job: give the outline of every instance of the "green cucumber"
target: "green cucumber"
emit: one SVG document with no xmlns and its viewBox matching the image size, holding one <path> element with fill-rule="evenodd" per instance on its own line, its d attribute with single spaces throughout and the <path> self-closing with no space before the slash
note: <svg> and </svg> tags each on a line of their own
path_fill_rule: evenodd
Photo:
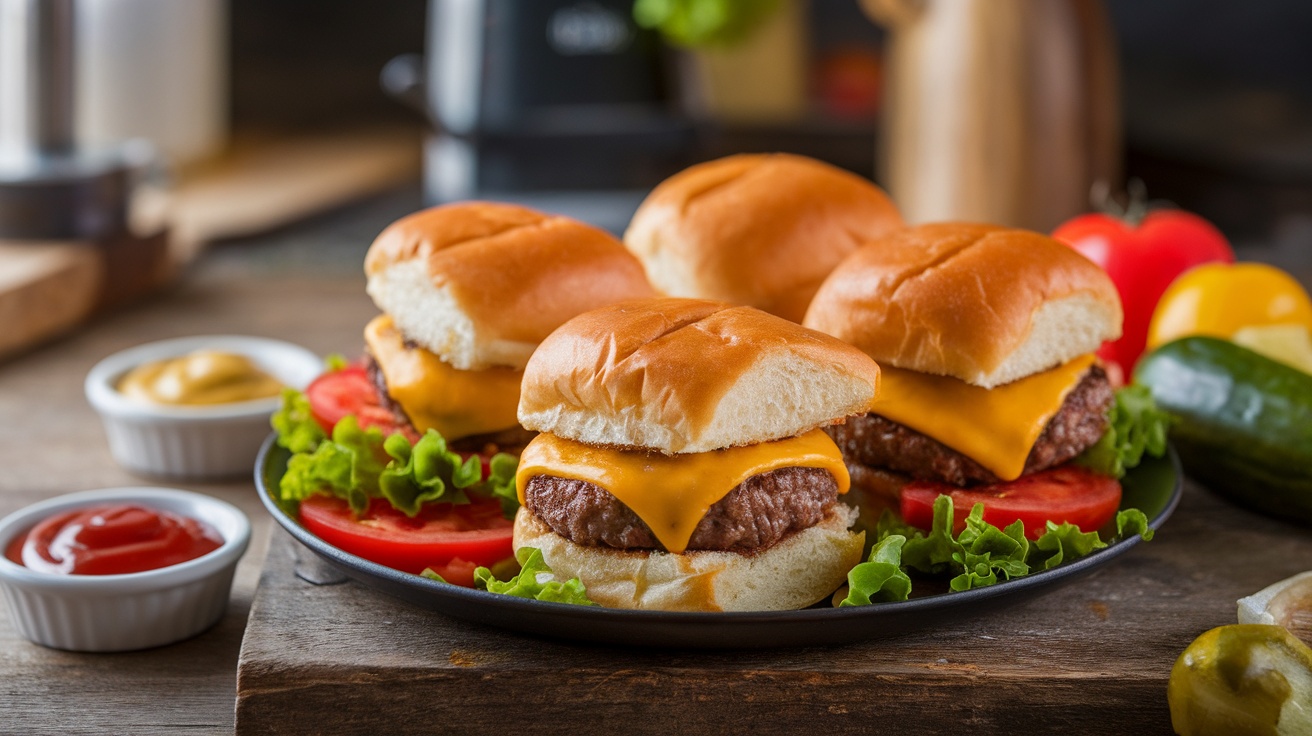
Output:
<svg viewBox="0 0 1312 736">
<path fill-rule="evenodd" d="M 1134 381 L 1150 388 L 1157 405 L 1177 418 L 1170 434 L 1188 474 L 1196 480 L 1239 503 L 1277 517 L 1312 523 L 1312 375 L 1265 357 L 1234 343 L 1209 337 L 1188 337 L 1166 344 L 1143 358 L 1135 369 Z"/>
</svg>

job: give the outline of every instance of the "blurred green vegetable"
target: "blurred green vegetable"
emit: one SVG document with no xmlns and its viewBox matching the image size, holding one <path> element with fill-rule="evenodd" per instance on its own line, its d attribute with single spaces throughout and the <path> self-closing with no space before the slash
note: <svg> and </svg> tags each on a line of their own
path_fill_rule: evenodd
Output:
<svg viewBox="0 0 1312 736">
<path fill-rule="evenodd" d="M 635 0 L 632 16 L 641 27 L 659 30 L 667 41 L 675 45 L 689 47 L 728 46 L 742 41 L 780 6 L 780 0 Z"/>
</svg>

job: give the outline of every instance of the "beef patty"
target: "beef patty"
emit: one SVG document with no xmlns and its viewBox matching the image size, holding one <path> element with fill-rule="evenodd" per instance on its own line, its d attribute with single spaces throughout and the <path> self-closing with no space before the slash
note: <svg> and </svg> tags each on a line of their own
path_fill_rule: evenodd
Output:
<svg viewBox="0 0 1312 736">
<path fill-rule="evenodd" d="M 847 424 L 830 426 L 825 429 L 836 442 L 849 466 L 855 463 L 905 474 L 915 479 L 932 480 L 963 486 L 999 482 L 997 476 L 970 458 L 921 433 L 876 414 L 848 418 Z M 1037 472 L 1069 461 L 1096 442 L 1107 431 L 1109 410 L 1115 396 L 1104 371 L 1094 365 L 1067 396 L 1060 410 L 1052 417 L 1029 454 L 1023 473 Z"/>
<path fill-rule="evenodd" d="M 818 524 L 837 501 L 837 483 L 827 469 L 788 467 L 750 477 L 710 508 L 697 527 L 688 544 L 687 550 L 729 550 L 743 552 L 765 550 L 790 534 Z M 530 479 L 525 490 L 525 505 L 556 533 L 580 545 L 612 547 L 622 549 L 664 550 L 650 529 L 631 509 L 603 488 L 587 482 L 540 474 Z"/>
</svg>

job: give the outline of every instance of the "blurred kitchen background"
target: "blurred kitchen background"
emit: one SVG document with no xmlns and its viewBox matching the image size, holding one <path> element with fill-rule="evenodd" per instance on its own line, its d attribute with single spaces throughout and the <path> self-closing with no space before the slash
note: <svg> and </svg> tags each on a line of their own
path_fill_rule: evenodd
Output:
<svg viewBox="0 0 1312 736">
<path fill-rule="evenodd" d="M 1312 4 L 1302 0 L 511 0 L 0 0 L 0 277 L 54 284 L 67 295 L 71 272 L 108 266 L 110 287 L 68 313 L 125 299 L 168 280 L 208 245 L 240 248 L 243 238 L 352 206 L 393 210 L 464 198 L 509 199 L 588 220 L 618 232 L 647 191 L 665 177 L 695 162 L 744 151 L 787 151 L 813 156 L 874 179 L 889 190 L 910 222 L 947 218 L 982 219 L 1045 230 L 1090 207 L 1090 189 L 1121 193 L 1131 178 L 1142 180 L 1151 199 L 1168 201 L 1214 221 L 1246 256 L 1306 268 L 1312 258 Z M 109 257 L 92 265 L 52 262 L 51 250 L 6 252 L 13 241 L 93 241 Z M 50 228 L 32 202 L 78 211 L 78 228 Z M 347 237 L 361 255 L 375 231 Z"/>
<path fill-rule="evenodd" d="M 367 4 L 348 0 L 231 0 L 231 121 L 233 131 L 292 131 L 333 126 L 420 122 L 422 116 L 381 91 L 378 72 L 397 55 L 428 52 L 428 115 L 441 132 L 429 137 L 428 163 L 449 167 L 424 176 L 430 196 L 493 196 L 510 193 L 550 200 L 562 190 L 605 192 L 617 212 L 593 218 L 623 223 L 622 209 L 665 176 L 697 161 L 737 151 L 785 150 L 814 156 L 879 180 L 888 172 L 876 165 L 889 71 L 889 30 L 871 20 L 857 0 L 750 1 L 777 8 L 738 39 L 687 49 L 664 44 L 659 34 L 633 25 L 630 1 L 399 0 Z M 1312 250 L 1312 18 L 1312 5 L 1301 0 L 1153 0 L 1105 0 L 1120 90 L 1096 102 L 1120 108 L 1124 146 L 1116 155 L 1118 190 L 1129 176 L 1143 179 L 1152 198 L 1169 200 L 1211 219 L 1239 243 L 1294 239 Z M 1037 6 L 1054 2 L 907 1 L 908 13 L 944 13 L 943 5 Z M 1060 34 L 1068 28 L 1001 29 L 994 45 L 1023 44 L 1017 33 Z M 940 38 L 948 43 L 971 35 L 964 30 Z"/>
<path fill-rule="evenodd" d="M 1089 181 L 1102 179 L 1119 191 L 1130 176 L 1142 179 L 1151 195 L 1205 215 L 1239 242 L 1312 238 L 1312 5 L 1300 0 L 1155 0 L 561 0 L 387 0 L 59 0 L 77 9 L 77 132 L 81 143 L 99 144 L 146 134 L 186 173 L 279 140 L 355 133 L 366 153 L 379 143 L 361 131 L 407 131 L 424 140 L 422 186 L 429 201 L 475 197 L 514 198 L 583 216 L 617 230 L 650 186 L 691 163 L 738 151 L 790 151 L 818 157 L 888 185 L 911 220 L 973 215 L 1047 230 L 1086 203 Z M 2 0 L 0 4 L 0 68 L 21 68 L 21 9 L 53 0 Z M 21 135 L 13 81 L 0 77 L 0 157 Z M 635 25 L 635 12 L 661 31 Z M 730 19 L 716 26 L 715 9 Z"/>
</svg>

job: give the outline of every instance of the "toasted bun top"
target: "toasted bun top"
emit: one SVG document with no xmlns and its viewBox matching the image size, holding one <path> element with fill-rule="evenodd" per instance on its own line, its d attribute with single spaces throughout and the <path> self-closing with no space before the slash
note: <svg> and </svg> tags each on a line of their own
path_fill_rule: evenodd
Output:
<svg viewBox="0 0 1312 736">
<path fill-rule="evenodd" d="M 476 369 L 495 365 L 522 368 L 538 342 L 571 317 L 602 305 L 653 294 L 640 263 L 610 234 L 581 222 L 509 204 L 470 202 L 429 208 L 398 220 L 380 233 L 366 256 L 367 291 L 381 310 L 389 314 L 405 336 L 459 369 Z"/>
<path fill-rule="evenodd" d="M 1103 341 L 1121 336 L 1122 310 L 1117 291 L 1104 271 L 1069 247 L 1038 233 L 989 225 L 958 223 L 938 223 L 903 229 L 869 243 L 845 260 L 818 291 L 806 316 L 805 324 L 855 345 L 880 362 L 921 372 L 952 376 L 987 389 L 1040 372 L 1097 349 Z"/>
<path fill-rule="evenodd" d="M 861 351 L 832 338 L 752 308 L 702 300 L 658 298 L 621 303 L 586 313 L 566 323 L 539 346 L 525 369 L 518 414 L 523 427 L 587 443 L 649 448 L 669 454 L 702 452 L 790 437 L 868 410 L 878 390 L 879 367 Z"/>
<path fill-rule="evenodd" d="M 653 285 L 668 295 L 714 299 L 753 306 L 800 323 L 811 297 L 831 270 L 863 242 L 902 225 L 901 217 L 885 193 L 866 179 L 812 159 L 788 154 L 735 155 L 691 167 L 658 185 L 637 210 L 624 236 L 625 244 L 642 259 Z"/>
</svg>

